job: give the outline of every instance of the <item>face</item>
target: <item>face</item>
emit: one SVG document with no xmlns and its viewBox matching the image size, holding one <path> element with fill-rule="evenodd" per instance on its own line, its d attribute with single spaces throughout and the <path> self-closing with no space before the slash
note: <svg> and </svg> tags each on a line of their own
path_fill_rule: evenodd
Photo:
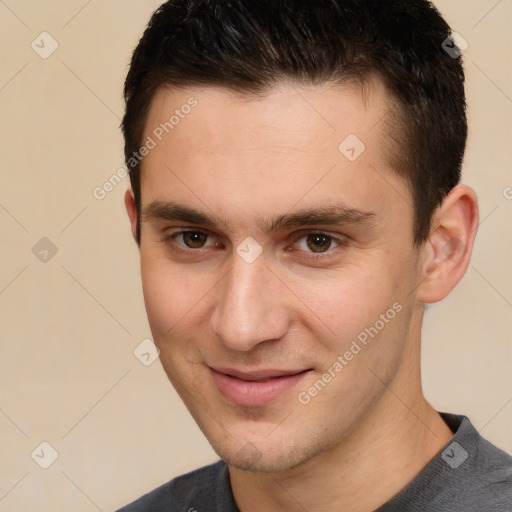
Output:
<svg viewBox="0 0 512 512">
<path fill-rule="evenodd" d="M 397 381 L 406 373 L 412 333 L 417 331 L 413 293 L 418 275 L 418 254 L 413 245 L 412 202 L 408 185 L 391 170 L 384 118 L 389 102 L 382 83 L 373 81 L 364 96 L 357 86 L 306 87 L 281 85 L 256 98 L 214 88 L 161 88 L 153 98 L 143 139 L 148 148 L 141 167 L 142 220 L 140 249 L 143 287 L 149 322 L 167 375 L 219 456 L 236 468 L 276 472 L 294 467 L 332 449 L 352 435 L 384 403 L 385 385 Z"/>
</svg>

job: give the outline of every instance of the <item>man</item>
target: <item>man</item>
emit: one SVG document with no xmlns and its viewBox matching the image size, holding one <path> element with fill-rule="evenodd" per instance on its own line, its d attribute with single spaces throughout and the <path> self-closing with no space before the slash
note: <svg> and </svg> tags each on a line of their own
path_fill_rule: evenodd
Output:
<svg viewBox="0 0 512 512">
<path fill-rule="evenodd" d="M 425 305 L 444 299 L 461 279 L 468 265 L 478 224 L 476 192 L 459 182 L 467 131 L 461 55 L 443 18 L 427 0 L 257 0 L 170 0 L 155 13 L 133 56 L 126 82 L 125 153 L 132 183 L 125 200 L 133 234 L 140 248 L 143 289 L 150 326 L 167 375 L 222 461 L 179 477 L 125 507 L 122 511 L 345 511 L 512 511 L 512 458 L 480 437 L 467 417 L 436 412 L 423 396 L 420 373 L 421 326 Z"/>
</svg>

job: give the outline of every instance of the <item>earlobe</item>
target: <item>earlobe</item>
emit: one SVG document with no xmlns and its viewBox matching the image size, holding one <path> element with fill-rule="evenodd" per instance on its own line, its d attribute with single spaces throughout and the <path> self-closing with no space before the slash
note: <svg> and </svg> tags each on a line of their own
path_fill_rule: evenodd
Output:
<svg viewBox="0 0 512 512">
<path fill-rule="evenodd" d="M 479 220 L 477 198 L 473 189 L 464 185 L 458 185 L 452 189 L 434 215 L 430 236 L 422 248 L 422 267 L 420 275 L 420 283 L 418 287 L 417 299 L 424 303 L 432 303 L 437 302 L 445 298 L 462 278 L 469 264 Z"/>
<path fill-rule="evenodd" d="M 132 235 L 135 241 L 137 242 L 137 221 L 138 223 L 137 209 L 133 192 L 131 188 L 128 188 L 125 193 L 124 200 L 126 209 L 129 219 L 131 227 Z"/>
</svg>

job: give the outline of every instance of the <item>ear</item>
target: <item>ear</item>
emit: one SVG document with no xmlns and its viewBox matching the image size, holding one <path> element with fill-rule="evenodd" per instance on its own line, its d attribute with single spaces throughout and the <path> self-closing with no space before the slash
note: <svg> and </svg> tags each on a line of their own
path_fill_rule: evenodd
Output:
<svg viewBox="0 0 512 512">
<path fill-rule="evenodd" d="M 464 185 L 458 185 L 451 190 L 434 214 L 429 238 L 423 245 L 421 249 L 421 266 L 420 283 L 417 290 L 417 300 L 424 303 L 432 303 L 440 301 L 447 296 L 460 280 L 468 267 L 479 221 L 478 204 L 476 194 L 472 188 Z"/>
<path fill-rule="evenodd" d="M 129 219 L 131 227 L 132 235 L 135 241 L 138 243 L 137 238 L 137 224 L 138 220 L 137 209 L 133 192 L 130 187 L 125 193 L 124 200 L 126 209 Z"/>
</svg>

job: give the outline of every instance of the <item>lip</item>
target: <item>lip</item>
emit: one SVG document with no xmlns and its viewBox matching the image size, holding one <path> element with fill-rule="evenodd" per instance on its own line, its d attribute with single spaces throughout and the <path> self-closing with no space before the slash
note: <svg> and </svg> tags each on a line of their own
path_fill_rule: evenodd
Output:
<svg viewBox="0 0 512 512">
<path fill-rule="evenodd" d="M 235 369 L 221 368 L 210 368 L 210 372 L 217 388 L 223 396 L 231 402 L 244 407 L 260 407 L 270 403 L 291 389 L 308 374 L 312 371 L 311 369 L 301 370 L 287 370 L 269 369 L 251 372 L 243 372 Z"/>
</svg>

